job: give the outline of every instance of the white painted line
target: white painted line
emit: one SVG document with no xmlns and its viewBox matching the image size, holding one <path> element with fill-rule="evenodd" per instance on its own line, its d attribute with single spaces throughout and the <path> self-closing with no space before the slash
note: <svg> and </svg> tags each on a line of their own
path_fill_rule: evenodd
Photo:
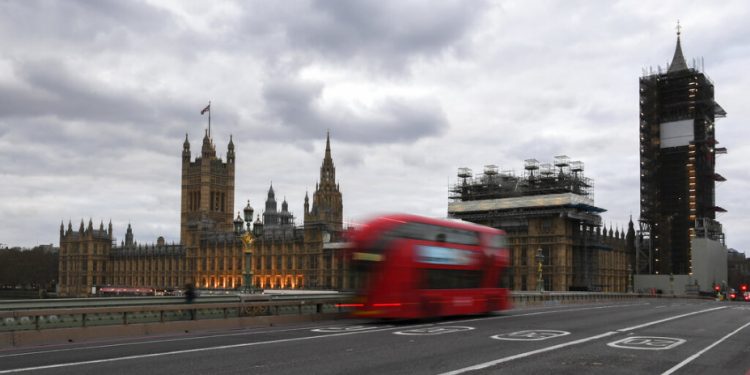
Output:
<svg viewBox="0 0 750 375">
<path fill-rule="evenodd" d="M 441 375 L 451 375 L 460 374 L 465 372 L 479 370 L 499 364 L 545 352 L 594 340 L 614 335 L 618 333 L 625 332 L 680 318 L 697 314 L 726 308 L 726 306 L 718 307 L 675 316 L 668 318 L 639 325 L 608 332 L 598 335 L 536 350 L 502 358 L 492 361 L 440 374 Z M 526 315 L 538 315 L 542 313 L 523 314 Z M 749 322 L 746 326 L 750 324 Z"/>
<path fill-rule="evenodd" d="M 614 335 L 619 332 L 611 331 L 605 333 L 569 342 L 535 350 L 483 363 L 443 373 L 438 375 L 453 375 L 460 374 L 471 371 L 479 370 L 499 364 L 534 355 L 555 350 L 562 348 L 587 342 Z"/>
<path fill-rule="evenodd" d="M 383 326 L 377 327 L 379 326 L 363 325 L 353 325 L 351 326 L 330 326 L 316 329 L 312 329 L 311 332 L 330 333 L 352 332 L 361 331 L 372 330 L 380 328 L 388 328 L 393 326 L 391 325 Z"/>
<path fill-rule="evenodd" d="M 505 319 L 517 317 L 523 317 L 530 316 L 543 315 L 557 313 L 574 312 L 592 310 L 614 308 L 620 307 L 635 306 L 640 306 L 650 304 L 648 303 L 639 303 L 637 304 L 622 304 L 601 306 L 580 308 L 568 309 L 561 309 L 549 311 L 539 311 L 535 312 L 512 315 L 508 315 L 489 317 L 474 318 L 468 319 L 458 320 L 451 322 L 438 323 L 438 325 L 445 324 L 452 324 L 456 322 L 464 323 L 465 322 L 482 321 L 500 319 Z"/>
<path fill-rule="evenodd" d="M 717 341 L 710 345 L 671 368 L 661 375 L 667 375 L 671 374 L 675 372 L 687 364 L 691 362 L 706 352 L 735 334 L 745 328 L 750 326 L 750 321 L 742 326 L 728 334 L 723 337 Z"/>
<path fill-rule="evenodd" d="M 126 346 L 146 345 L 147 344 L 197 340 L 209 338 L 249 335 L 266 333 L 283 332 L 303 330 L 310 330 L 309 327 L 279 330 L 257 331 L 210 335 L 164 339 L 141 341 L 123 343 L 99 345 L 89 345 L 70 348 L 53 349 L 11 354 L 0 354 L 0 358 L 25 356 L 50 353 L 96 349 Z M 504 319 L 518 317 L 530 316 L 563 312 L 571 312 L 618 307 L 648 305 L 651 303 L 648 302 L 644 303 L 611 305 L 581 308 L 574 308 L 542 307 L 548 311 L 543 311 L 514 315 L 509 315 L 468 319 L 437 323 L 438 325 L 453 324 L 457 322 L 467 322 L 492 319 Z M 554 308 L 558 308 L 555 310 L 549 310 Z"/>
<path fill-rule="evenodd" d="M 633 336 L 609 343 L 607 345 L 614 348 L 642 350 L 669 350 L 686 342 L 686 339 L 663 337 L 649 337 Z"/>
<path fill-rule="evenodd" d="M 718 307 L 709 309 L 701 310 L 689 313 L 678 315 L 663 319 L 646 323 L 640 325 L 619 329 L 616 331 L 621 332 L 625 332 L 634 330 L 665 322 L 677 319 L 684 317 L 702 313 L 727 308 L 725 306 Z"/>
<path fill-rule="evenodd" d="M 84 365 L 104 363 L 137 359 L 150 358 L 190 353 L 230 349 L 268 344 L 272 344 L 323 338 L 341 336 L 378 332 L 391 330 L 396 328 L 391 327 L 382 329 L 362 331 L 335 333 L 331 334 L 292 338 L 228 345 L 191 349 L 173 351 L 160 353 L 154 353 L 96 360 L 83 361 L 32 367 L 3 370 L 0 370 L 0 374 L 23 372 L 50 369 L 78 366 Z"/>
<path fill-rule="evenodd" d="M 474 330 L 474 327 L 464 326 L 451 326 L 439 327 L 436 326 L 432 327 L 418 328 L 401 331 L 393 332 L 394 334 L 399 335 L 426 336 L 431 335 L 436 335 Z"/>
<path fill-rule="evenodd" d="M 187 341 L 191 341 L 203 339 L 224 337 L 241 336 L 246 336 L 260 334 L 311 330 L 309 326 L 302 328 L 296 328 L 273 330 L 258 330 L 258 328 L 246 329 L 242 332 L 236 332 L 232 333 L 204 335 L 187 337 L 182 337 L 134 341 L 113 344 L 93 345 L 89 343 L 85 345 L 72 348 L 68 348 L 41 350 L 20 353 L 8 354 L 0 354 L 0 358 L 26 356 L 30 355 L 43 354 L 62 352 L 98 349 L 127 346 L 145 345 L 159 343 Z M 144 337 L 134 339 L 139 340 Z"/>
<path fill-rule="evenodd" d="M 557 330 L 525 330 L 521 331 L 495 335 L 489 338 L 500 340 L 513 341 L 539 341 L 557 337 L 565 336 L 570 334 L 570 332 Z"/>
</svg>

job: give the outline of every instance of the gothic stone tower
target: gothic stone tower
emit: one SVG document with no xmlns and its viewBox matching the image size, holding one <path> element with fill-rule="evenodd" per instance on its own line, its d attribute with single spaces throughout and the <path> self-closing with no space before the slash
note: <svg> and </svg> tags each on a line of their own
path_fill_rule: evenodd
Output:
<svg viewBox="0 0 750 375">
<path fill-rule="evenodd" d="M 644 242 L 649 249 L 640 249 L 637 273 L 686 274 L 691 273 L 691 238 L 696 237 L 696 230 L 703 226 L 721 228 L 715 220 L 715 212 L 722 209 L 715 206 L 715 181 L 724 179 L 715 173 L 715 155 L 727 151 L 723 148 L 717 148 L 714 127 L 715 118 L 724 117 L 726 113 L 714 99 L 714 85 L 706 75 L 694 66 L 688 67 L 682 51 L 678 24 L 677 43 L 672 62 L 665 71 L 640 77 L 640 128 L 641 234 L 651 240 Z"/>
<path fill-rule="evenodd" d="M 181 213 L 181 229 L 180 238 L 181 244 L 190 247 L 197 245 L 199 241 L 201 233 L 210 232 L 233 232 L 233 224 L 234 192 L 235 178 L 235 160 L 234 145 L 230 135 L 225 163 L 216 156 L 215 148 L 207 130 L 203 140 L 201 155 L 191 162 L 190 144 L 186 135 L 185 141 L 183 145 L 182 164 Z"/>
<path fill-rule="evenodd" d="M 313 224 L 321 224 L 326 226 L 327 230 L 339 233 L 342 229 L 343 217 L 343 209 L 342 196 L 335 178 L 335 169 L 331 155 L 330 142 L 330 135 L 327 134 L 325 154 L 323 162 L 320 170 L 320 181 L 316 186 L 316 190 L 313 195 L 313 204 L 311 210 L 308 196 L 305 197 L 304 210 L 304 222 L 306 227 Z"/>
<path fill-rule="evenodd" d="M 86 228 L 82 219 L 78 232 L 73 229 L 70 221 L 66 231 L 62 223 L 60 227 L 59 280 L 59 295 L 67 297 L 78 297 L 87 296 L 92 293 L 91 286 L 102 285 L 112 282 L 108 272 L 108 263 L 112 246 L 112 225 L 110 221 L 107 229 L 100 223 L 99 229 L 94 229 L 91 219 Z"/>
</svg>

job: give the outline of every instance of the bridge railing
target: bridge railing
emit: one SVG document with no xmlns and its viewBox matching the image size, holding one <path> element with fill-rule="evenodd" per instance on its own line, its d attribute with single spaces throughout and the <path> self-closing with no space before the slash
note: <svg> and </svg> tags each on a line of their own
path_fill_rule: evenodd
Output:
<svg viewBox="0 0 750 375">
<path fill-rule="evenodd" d="M 347 300 L 349 296 L 307 296 L 303 298 L 295 298 L 287 296 L 276 298 L 244 298 L 240 297 L 226 298 L 198 298 L 194 303 L 186 304 L 183 299 L 165 301 L 144 301 L 140 299 L 125 299 L 120 301 L 89 301 L 89 306 L 81 305 L 80 301 L 76 302 L 66 301 L 60 302 L 61 306 L 50 305 L 31 308 L 0 310 L 0 331 L 41 330 L 55 328 L 70 328 L 112 325 L 124 325 L 140 323 L 161 323 L 173 321 L 192 320 L 225 319 L 247 317 L 289 315 L 309 315 L 342 312 L 337 305 Z M 224 301 L 231 298 L 234 301 Z M 101 302 L 105 305 L 96 305 Z"/>
<path fill-rule="evenodd" d="M 337 293 L 335 294 L 301 295 L 248 295 L 202 296 L 196 299 L 194 303 L 188 304 L 180 297 L 139 297 L 71 299 L 0 302 L 0 332 L 39 330 L 59 328 L 74 328 L 116 325 L 129 325 L 141 323 L 162 323 L 178 321 L 227 319 L 236 318 L 293 315 L 309 315 L 342 313 L 348 311 L 338 305 L 349 301 L 352 295 Z M 514 306 L 595 302 L 650 297 L 649 295 L 629 293 L 548 292 L 514 292 L 510 294 Z"/>
</svg>

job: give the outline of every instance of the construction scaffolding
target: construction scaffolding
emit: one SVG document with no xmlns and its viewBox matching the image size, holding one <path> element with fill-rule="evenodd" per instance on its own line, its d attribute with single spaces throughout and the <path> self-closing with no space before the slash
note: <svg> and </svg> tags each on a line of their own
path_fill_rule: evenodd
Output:
<svg viewBox="0 0 750 375">
<path fill-rule="evenodd" d="M 469 167 L 458 168 L 458 181 L 450 187 L 448 214 L 452 217 L 505 230 L 508 234 L 511 247 L 512 265 L 509 270 L 509 286 L 516 290 L 529 290 L 536 282 L 534 253 L 540 252 L 546 260 L 543 266 L 545 290 L 626 291 L 627 266 L 632 258 L 625 251 L 625 231 L 603 228 L 600 215 L 605 210 L 594 205 L 594 184 L 592 180 L 584 176 L 584 164 L 579 161 L 571 161 L 566 155 L 556 156 L 553 163 L 540 163 L 535 159 L 525 159 L 523 175 L 518 176 L 512 171 L 502 171 L 495 165 L 486 165 L 481 174 L 475 175 Z"/>
<path fill-rule="evenodd" d="M 505 171 L 499 172 L 497 165 L 486 165 L 482 174 L 474 177 L 471 169 L 466 167 L 459 168 L 457 174 L 459 181 L 450 188 L 449 199 L 454 200 L 466 201 L 555 194 L 570 193 L 589 198 L 593 203 L 594 193 L 594 181 L 584 176 L 584 164 L 580 161 L 572 161 L 565 155 L 555 156 L 555 162 L 541 164 L 535 159 L 525 159 L 524 172 L 520 178 L 512 171 Z"/>
<path fill-rule="evenodd" d="M 715 138 L 715 118 L 726 117 L 726 112 L 714 99 L 714 84 L 694 62 L 691 68 L 685 63 L 678 34 L 678 39 L 672 64 L 663 69 L 659 68 L 655 74 L 651 69 L 640 78 L 639 96 L 640 108 L 640 223 L 639 238 L 645 241 L 639 245 L 637 273 L 672 274 L 687 274 L 691 272 L 691 239 L 698 237 L 723 238 L 723 234 L 716 233 L 717 225 L 703 225 L 715 221 L 716 213 L 724 210 L 715 205 L 715 183 L 725 179 L 715 172 L 716 154 L 726 154 L 726 148 L 715 146 L 719 143 Z"/>
</svg>

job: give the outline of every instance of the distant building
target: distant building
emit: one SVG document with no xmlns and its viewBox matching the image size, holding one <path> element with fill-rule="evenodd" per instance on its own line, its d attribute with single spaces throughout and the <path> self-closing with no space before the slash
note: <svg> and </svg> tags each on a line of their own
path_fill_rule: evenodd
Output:
<svg viewBox="0 0 750 375">
<path fill-rule="evenodd" d="M 624 230 L 603 227 L 600 215 L 605 209 L 593 205 L 593 182 L 583 174 L 583 163 L 569 160 L 567 156 L 557 156 L 553 164 L 541 164 L 535 159 L 526 160 L 524 175 L 518 178 L 512 171 L 500 171 L 493 165 L 486 166 L 482 175 L 474 176 L 470 168 L 459 168 L 459 182 L 452 187 L 448 211 L 450 217 L 456 218 L 504 230 L 508 233 L 511 262 L 506 283 L 514 290 L 536 290 L 539 256 L 543 256 L 542 275 L 545 290 L 562 291 L 600 291 L 625 292 L 628 288 L 628 266 L 634 252 L 634 229 L 631 221 L 627 235 Z"/>
<path fill-rule="evenodd" d="M 278 213 L 273 188 L 269 188 L 268 196 L 265 203 L 264 221 L 254 223 L 253 230 L 256 240 L 254 245 L 253 262 L 255 266 L 253 271 L 254 285 L 263 288 L 293 288 L 340 289 L 345 288 L 346 272 L 343 266 L 343 253 L 338 246 L 331 246 L 343 240 L 343 209 L 342 196 L 335 178 L 335 169 L 331 155 L 330 138 L 327 137 L 325 154 L 320 171 L 320 180 L 313 195 L 312 208 L 307 193 L 304 202 L 304 226 L 299 228 L 293 225 L 293 216 L 289 213 L 286 199 L 282 203 L 282 209 Z"/>
<path fill-rule="evenodd" d="M 750 285 L 750 259 L 746 258 L 746 254 L 733 249 L 729 249 L 728 254 L 728 286 L 735 288 L 742 284 L 746 284 Z"/>
<path fill-rule="evenodd" d="M 346 274 L 343 268 L 343 254 L 335 243 L 342 239 L 342 198 L 335 176 L 328 135 L 320 181 L 313 196 L 312 209 L 307 195 L 304 204 L 304 226 L 295 228 L 294 219 L 285 200 L 278 212 L 274 192 L 270 187 L 262 222 L 259 215 L 254 223 L 244 223 L 241 217 L 233 219 L 235 179 L 235 158 L 234 145 L 230 137 L 226 163 L 216 156 L 215 147 L 207 131 L 202 144 L 201 155 L 192 162 L 189 142 L 186 135 L 182 155 L 181 244 L 167 244 L 161 236 L 155 244 L 137 244 L 130 223 L 124 239 L 118 246 L 113 235 L 111 221 L 105 231 L 103 223 L 95 230 L 91 219 L 86 227 L 82 221 L 77 231 L 69 221 L 67 231 L 62 223 L 60 229 L 59 292 L 60 296 L 83 296 L 92 294 L 97 287 L 106 285 L 163 289 L 179 289 L 190 283 L 205 289 L 231 289 L 247 286 L 248 281 L 261 288 L 301 288 L 334 289 L 343 287 Z M 242 244 L 244 231 L 251 231 L 256 237 L 248 249 Z M 244 211 L 249 220 L 253 218 L 253 210 L 249 203 Z M 250 250 L 252 257 L 245 257 L 245 250 Z"/>
<path fill-rule="evenodd" d="M 658 68 L 657 72 L 650 71 L 640 78 L 639 96 L 640 100 L 640 222 L 636 272 L 642 274 L 679 274 L 688 275 L 693 273 L 692 239 L 705 238 L 724 244 L 724 236 L 721 225 L 716 219 L 716 213 L 725 211 L 715 203 L 715 182 L 726 180 L 715 171 L 716 155 L 727 153 L 725 147 L 719 147 L 715 134 L 715 120 L 727 114 L 714 98 L 714 83 L 702 72 L 702 65 L 693 60 L 692 67 L 684 59 L 678 28 L 675 52 L 671 64 L 664 69 Z"/>
</svg>

